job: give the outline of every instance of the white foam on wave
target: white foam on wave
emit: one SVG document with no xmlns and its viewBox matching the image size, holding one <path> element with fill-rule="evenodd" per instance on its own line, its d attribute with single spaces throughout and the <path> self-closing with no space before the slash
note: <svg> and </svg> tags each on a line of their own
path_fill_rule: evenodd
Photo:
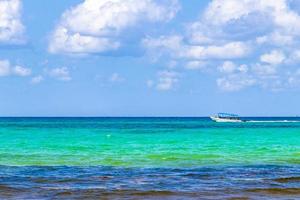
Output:
<svg viewBox="0 0 300 200">
<path fill-rule="evenodd" d="M 300 123 L 300 121 L 292 120 L 250 120 L 245 122 L 260 123 L 298 123 L 296 122 Z"/>
</svg>

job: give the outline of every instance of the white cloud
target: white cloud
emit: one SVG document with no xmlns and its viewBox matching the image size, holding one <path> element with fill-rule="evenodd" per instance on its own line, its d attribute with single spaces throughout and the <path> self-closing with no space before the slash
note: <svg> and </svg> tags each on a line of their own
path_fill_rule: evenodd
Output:
<svg viewBox="0 0 300 200">
<path fill-rule="evenodd" d="M 220 72 L 224 72 L 223 73 L 222 77 L 217 79 L 217 84 L 220 89 L 224 91 L 233 92 L 239 91 L 248 87 L 257 86 L 264 89 L 269 89 L 273 91 L 277 91 L 282 89 L 284 87 L 288 87 L 288 85 L 283 85 L 283 81 L 287 77 L 277 75 L 279 74 L 279 69 L 277 65 L 264 64 L 258 63 L 248 66 L 244 64 L 238 65 L 230 61 L 225 61 L 223 65 L 219 67 Z"/>
<path fill-rule="evenodd" d="M 245 43 L 241 42 L 231 42 L 223 45 L 219 45 L 201 46 L 190 46 L 185 49 L 185 52 L 182 52 L 183 55 L 188 58 L 195 59 L 228 59 L 241 58 L 248 54 L 250 50 L 250 49 Z"/>
<path fill-rule="evenodd" d="M 293 36 L 286 34 L 280 33 L 276 31 L 275 31 L 271 33 L 266 35 L 257 37 L 256 39 L 256 43 L 260 45 L 272 44 L 280 46 L 288 45 L 292 45 L 294 38 Z"/>
<path fill-rule="evenodd" d="M 224 77 L 217 79 L 217 83 L 218 87 L 222 89 L 224 91 L 234 92 L 235 91 L 239 91 L 250 86 L 252 86 L 256 84 L 256 80 L 251 77 L 247 76 L 242 76 L 239 74 L 233 74 L 226 77 Z"/>
<path fill-rule="evenodd" d="M 182 50 L 184 49 L 183 44 L 183 37 L 178 35 L 172 35 L 168 36 L 161 36 L 158 38 L 154 38 L 148 37 L 143 39 L 141 43 L 142 43 L 142 46 L 146 48 L 149 56 L 154 60 L 158 60 L 159 58 L 165 54 L 170 56 L 175 59 L 173 61 L 177 59 L 178 59 L 179 56 L 182 57 Z"/>
<path fill-rule="evenodd" d="M 158 90 L 165 91 L 173 89 L 174 85 L 178 82 L 179 74 L 177 72 L 164 70 L 165 71 L 162 71 L 158 72 L 158 80 L 156 85 L 156 89 Z"/>
<path fill-rule="evenodd" d="M 264 77 L 276 74 L 278 69 L 276 65 L 264 64 L 257 63 L 252 66 L 252 70 L 258 75 Z"/>
<path fill-rule="evenodd" d="M 227 91 L 237 91 L 249 87 L 258 86 L 264 89 L 268 89 L 289 88 L 288 80 L 298 80 L 298 77 L 292 77 L 287 74 L 297 70 L 300 63 L 300 55 L 299 51 L 300 37 L 300 12 L 293 7 L 290 0 L 211 0 L 198 19 L 186 25 L 185 31 L 177 34 L 173 32 L 172 35 L 144 39 L 143 45 L 153 57 L 154 54 L 161 59 L 166 59 L 175 60 L 187 69 L 201 66 L 200 61 L 205 62 L 210 68 L 209 72 L 215 72 L 220 76 L 217 81 L 218 85 Z M 244 80 L 238 78 L 243 76 Z"/>
<path fill-rule="evenodd" d="M 177 12 L 179 8 L 177 0 L 165 0 L 161 1 L 151 0 L 129 0 L 125 1 L 121 0 L 85 0 L 84 2 L 64 12 L 59 23 L 53 33 L 49 45 L 49 51 L 53 53 L 80 54 L 99 53 L 118 49 L 122 44 L 119 38 L 123 31 L 144 21 L 151 22 L 162 22 L 167 21 L 173 18 Z"/>
<path fill-rule="evenodd" d="M 185 66 L 186 69 L 192 70 L 205 68 L 207 63 L 203 61 L 195 60 L 194 60 L 187 62 L 187 64 Z"/>
<path fill-rule="evenodd" d="M 23 77 L 31 75 L 31 69 L 25 67 L 19 66 L 12 66 L 9 60 L 0 60 L 0 76 L 11 76 L 9 75 L 21 76 Z"/>
<path fill-rule="evenodd" d="M 170 36 L 161 36 L 158 38 L 153 38 L 149 37 L 144 39 L 142 42 L 142 44 L 146 47 L 150 49 L 154 49 L 169 50 L 173 52 L 177 51 L 175 50 L 180 50 L 180 47 L 181 49 L 183 45 L 182 43 L 183 37 L 182 37 L 178 35 L 172 35 Z"/>
<path fill-rule="evenodd" d="M 10 73 L 10 62 L 7 60 L 0 60 L 0 76 L 8 76 Z"/>
<path fill-rule="evenodd" d="M 223 73 L 233 73 L 236 69 L 237 68 L 236 64 L 230 61 L 226 61 L 222 64 L 223 65 L 219 67 L 219 71 Z"/>
<path fill-rule="evenodd" d="M 290 63 L 288 64 L 293 63 L 299 63 L 300 61 L 300 50 L 296 49 L 294 51 L 290 53 L 290 55 L 287 60 L 287 63 Z"/>
<path fill-rule="evenodd" d="M 154 53 L 159 56 L 165 53 L 170 54 L 173 58 L 192 59 L 197 59 L 201 60 L 210 59 L 228 59 L 241 58 L 247 55 L 251 50 L 251 49 L 246 43 L 242 42 L 229 42 L 224 44 L 216 45 L 205 45 L 207 46 L 199 45 L 194 45 L 184 44 L 182 36 L 173 35 L 171 36 L 163 36 L 159 38 L 147 38 L 143 40 L 143 45 L 151 52 L 149 53 Z"/>
<path fill-rule="evenodd" d="M 109 81 L 112 82 L 123 82 L 125 80 L 121 75 L 117 73 L 114 73 L 110 76 Z"/>
<path fill-rule="evenodd" d="M 49 47 L 49 51 L 53 53 L 60 52 L 64 53 L 77 54 L 75 53 L 82 54 L 95 53 L 100 52 L 117 49 L 120 45 L 120 43 L 116 41 L 114 41 L 108 38 L 102 38 L 91 36 L 86 35 L 82 35 L 79 33 L 69 34 L 67 29 L 63 27 L 58 27 L 53 34 L 53 41 L 51 41 L 51 43 Z"/>
<path fill-rule="evenodd" d="M 238 71 L 242 73 L 247 73 L 248 71 L 249 70 L 247 65 L 245 64 L 243 64 L 238 67 Z"/>
<path fill-rule="evenodd" d="M 43 81 L 44 79 L 44 77 L 40 75 L 36 76 L 31 79 L 31 83 L 33 84 L 37 84 Z"/>
<path fill-rule="evenodd" d="M 208 25 L 213 31 L 210 32 L 208 37 L 212 37 L 219 36 L 227 38 L 231 35 L 236 36 L 242 36 L 255 37 L 249 39 L 254 40 L 259 44 L 267 43 L 271 45 L 277 45 L 281 46 L 286 45 L 292 45 L 295 38 L 296 37 L 300 36 L 300 16 L 290 6 L 290 2 L 287 0 L 227 0 L 226 1 L 220 0 L 213 0 L 206 9 L 202 21 L 208 22 L 204 26 Z M 207 37 L 207 31 L 203 33 L 199 26 L 198 31 Z M 214 34 L 211 32 L 217 32 Z M 195 23 L 199 24 L 199 22 Z"/>
<path fill-rule="evenodd" d="M 13 71 L 14 74 L 18 76 L 27 76 L 31 75 L 31 69 L 20 66 L 15 66 L 12 71 Z"/>
<path fill-rule="evenodd" d="M 276 65 L 280 64 L 285 60 L 285 56 L 283 52 L 276 50 L 275 50 L 271 51 L 271 52 L 267 54 L 263 54 L 260 58 L 261 62 L 264 62 L 272 65 Z"/>
<path fill-rule="evenodd" d="M 149 88 L 154 88 L 160 91 L 165 91 L 172 90 L 176 84 L 179 80 L 179 73 L 171 70 L 162 70 L 157 73 L 157 79 L 156 81 L 152 80 L 147 80 L 147 82 L 146 83 Z"/>
<path fill-rule="evenodd" d="M 269 0 L 225 0 L 227 1 L 221 0 L 213 0 L 209 5 L 204 14 L 204 19 L 212 21 L 210 23 L 219 25 L 227 23 L 233 20 L 237 20 L 252 13 L 259 12 L 263 12 L 267 14 L 273 14 L 276 12 L 283 12 L 287 10 L 286 0 L 275 0 L 277 1 Z"/>
<path fill-rule="evenodd" d="M 46 70 L 47 73 L 52 77 L 58 80 L 63 81 L 70 81 L 72 79 L 70 75 L 69 69 L 66 67 L 58 67 L 60 68 L 55 68 L 50 70 Z"/>
<path fill-rule="evenodd" d="M 25 42 L 24 37 L 24 33 L 25 29 L 21 21 L 21 0 L 0 0 L 0 43 L 11 44 L 22 44 Z"/>
</svg>

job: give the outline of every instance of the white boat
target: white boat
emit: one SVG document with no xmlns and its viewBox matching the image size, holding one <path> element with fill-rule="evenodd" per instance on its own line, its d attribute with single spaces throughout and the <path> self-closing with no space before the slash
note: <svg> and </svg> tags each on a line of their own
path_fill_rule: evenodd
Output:
<svg viewBox="0 0 300 200">
<path fill-rule="evenodd" d="M 217 122 L 244 122 L 244 120 L 240 119 L 240 117 L 238 115 L 225 113 L 218 113 L 217 115 L 209 117 L 214 121 Z"/>
</svg>

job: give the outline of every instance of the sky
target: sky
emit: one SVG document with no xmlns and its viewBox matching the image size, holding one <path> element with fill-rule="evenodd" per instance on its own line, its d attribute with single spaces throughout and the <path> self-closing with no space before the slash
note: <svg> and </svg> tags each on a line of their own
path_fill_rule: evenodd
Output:
<svg viewBox="0 0 300 200">
<path fill-rule="evenodd" d="M 296 0 L 137 0 L 55 0 L 48 1 L 31 0 L 0 0 L 0 116 L 206 116 L 220 112 L 235 113 L 244 116 L 293 116 L 300 115 L 300 30 L 300 1 Z"/>
</svg>

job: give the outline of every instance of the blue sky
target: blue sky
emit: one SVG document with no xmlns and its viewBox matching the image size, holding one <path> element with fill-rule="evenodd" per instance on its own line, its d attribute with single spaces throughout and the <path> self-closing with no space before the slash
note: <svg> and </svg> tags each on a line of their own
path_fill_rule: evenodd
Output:
<svg viewBox="0 0 300 200">
<path fill-rule="evenodd" d="M 78 0 L 50 1 L 28 0 L 0 0 L 0 116 L 205 116 L 218 112 L 231 112 L 247 116 L 299 115 L 300 85 L 300 4 L 295 0 L 214 0 L 210 1 L 188 0 Z"/>
</svg>

